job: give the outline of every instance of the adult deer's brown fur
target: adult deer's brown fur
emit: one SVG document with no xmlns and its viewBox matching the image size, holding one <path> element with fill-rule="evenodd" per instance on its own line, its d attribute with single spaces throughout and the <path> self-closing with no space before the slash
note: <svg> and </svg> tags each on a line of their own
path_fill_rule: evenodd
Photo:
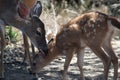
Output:
<svg viewBox="0 0 120 80">
<path fill-rule="evenodd" d="M 117 80 L 118 72 L 118 59 L 113 50 L 111 45 L 111 41 L 112 35 L 114 31 L 114 27 L 116 27 L 120 29 L 120 21 L 119 21 L 115 18 L 105 14 L 98 12 L 90 12 L 88 13 L 82 14 L 81 16 L 77 17 L 69 22 L 65 25 L 63 25 L 63 26 L 57 34 L 53 42 L 48 45 L 49 49 L 49 53 L 46 57 L 42 57 L 40 56 L 42 55 L 38 54 L 33 58 L 33 62 L 32 69 L 31 69 L 33 73 L 37 73 L 45 66 L 58 56 L 64 54 L 66 55 L 66 59 L 65 61 L 63 75 L 63 79 L 66 80 L 67 71 L 71 60 L 73 56 L 74 53 L 78 54 L 77 55 L 77 63 L 81 73 L 81 75 L 80 75 L 83 80 L 85 79 L 83 74 L 83 70 L 82 65 L 83 67 L 84 50 L 87 45 L 102 61 L 104 66 L 104 80 L 108 80 L 108 74 L 109 68 L 111 64 L 112 63 L 114 67 L 114 76 L 113 80 Z"/>
</svg>

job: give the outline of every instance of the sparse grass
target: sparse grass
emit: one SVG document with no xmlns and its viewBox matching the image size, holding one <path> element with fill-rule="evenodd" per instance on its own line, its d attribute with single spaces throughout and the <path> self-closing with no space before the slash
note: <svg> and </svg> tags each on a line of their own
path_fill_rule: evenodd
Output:
<svg viewBox="0 0 120 80">
<path fill-rule="evenodd" d="M 11 26 L 6 26 L 6 36 L 7 40 L 11 43 L 15 43 L 19 41 L 20 39 L 21 41 L 20 37 L 21 35 L 19 30 Z"/>
</svg>

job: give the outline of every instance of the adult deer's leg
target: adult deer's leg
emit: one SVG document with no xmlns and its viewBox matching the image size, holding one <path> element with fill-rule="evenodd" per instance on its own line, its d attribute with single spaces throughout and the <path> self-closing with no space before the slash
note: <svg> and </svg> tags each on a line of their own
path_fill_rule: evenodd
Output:
<svg viewBox="0 0 120 80">
<path fill-rule="evenodd" d="M 111 63 L 111 59 L 110 58 L 106 53 L 102 47 L 98 45 L 91 45 L 89 46 L 96 55 L 103 61 L 104 69 L 104 80 L 108 80 L 108 76 L 109 68 Z"/>
<path fill-rule="evenodd" d="M 31 43 L 32 52 L 32 56 L 36 55 L 35 54 L 35 49 L 33 44 Z"/>
<path fill-rule="evenodd" d="M 23 33 L 24 46 L 25 52 L 24 62 L 27 62 L 25 63 L 30 62 L 31 63 L 30 53 L 29 49 L 29 45 L 27 35 Z"/>
<path fill-rule="evenodd" d="M 103 42 L 103 47 L 104 49 L 110 57 L 113 65 L 114 67 L 114 80 L 117 80 L 118 74 L 118 58 L 112 48 L 111 42 L 113 31 L 112 33 L 108 35 L 105 39 L 104 44 Z"/>
<path fill-rule="evenodd" d="M 4 26 L 2 26 L 1 22 L 0 24 L 0 50 L 1 48 L 0 52 L 1 50 L 0 57 L 0 80 L 2 80 L 4 77 L 4 69 L 3 56 L 5 44 L 5 33 L 4 29 L 5 31 Z"/>
<path fill-rule="evenodd" d="M 83 67 L 84 61 L 83 63 L 84 59 L 84 48 L 83 48 L 77 51 L 77 62 L 80 72 L 80 74 L 81 80 L 85 80 L 85 78 L 83 72 Z"/>
<path fill-rule="evenodd" d="M 67 78 L 67 73 L 69 65 L 73 56 L 73 49 L 68 49 L 70 50 L 66 51 L 67 52 L 65 61 L 64 65 L 63 76 L 63 80 L 66 80 Z"/>
</svg>

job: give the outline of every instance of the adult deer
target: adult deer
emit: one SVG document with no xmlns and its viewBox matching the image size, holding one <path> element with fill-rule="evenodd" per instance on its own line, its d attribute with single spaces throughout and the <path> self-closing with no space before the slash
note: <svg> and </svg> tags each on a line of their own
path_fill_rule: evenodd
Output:
<svg viewBox="0 0 120 80">
<path fill-rule="evenodd" d="M 42 5 L 40 1 L 36 1 L 35 4 L 31 6 L 30 3 L 32 3 L 33 4 L 34 3 L 34 0 L 31 1 L 31 2 L 28 1 L 28 0 L 27 1 L 26 0 L 23 0 L 24 3 L 26 3 L 26 5 L 29 5 L 23 8 L 23 6 L 26 6 L 24 5 L 20 7 L 19 13 L 21 15 L 22 18 L 26 17 L 26 16 L 29 16 L 30 18 L 33 18 L 35 17 L 39 19 L 39 18 L 42 12 Z M 27 38 L 27 35 L 23 34 L 24 44 L 25 45 L 25 58 L 24 58 L 24 62 L 29 61 L 31 59 L 29 58 L 29 43 L 28 43 L 28 38 Z M 30 10 L 29 10 L 29 14 L 26 15 L 24 13 L 25 11 L 23 10 L 25 8 L 26 9 L 26 7 L 29 7 Z M 32 47 L 32 53 L 33 53 L 33 55 L 35 54 L 35 50 L 34 50 L 34 47 L 32 43 L 31 46 Z M 39 20 L 38 20 L 38 23 L 39 23 Z M 28 8 L 27 8 L 28 9 Z M 22 14 L 22 15 L 21 14 Z M 40 23 L 41 23 L 41 22 Z"/>
<path fill-rule="evenodd" d="M 37 47 L 40 52 L 42 51 L 43 54 L 45 52 L 46 53 L 48 49 L 46 44 L 45 33 L 44 24 L 38 17 L 34 16 L 32 18 L 28 18 L 25 16 L 29 15 L 30 11 L 25 8 L 27 6 L 23 5 L 24 2 L 25 1 L 29 3 L 28 5 L 28 9 L 31 5 L 29 0 L 12 0 L 13 1 L 7 0 L 0 0 L 0 36 L 1 46 L 0 44 L 1 48 L 0 61 L 0 80 L 3 78 L 4 78 L 4 71 L 3 66 L 4 68 L 3 59 L 3 50 L 5 46 L 4 39 L 5 35 L 4 33 L 4 29 L 6 25 L 10 25 L 15 27 L 22 31 L 25 34 L 29 37 L 33 45 Z M 31 0 L 32 1 L 32 5 L 36 0 Z M 24 1 L 22 2 L 20 1 Z M 21 6 L 22 5 L 24 6 Z"/>
<path fill-rule="evenodd" d="M 97 12 L 90 12 L 88 13 L 82 14 L 82 15 L 70 21 L 66 24 L 62 26 L 62 27 L 55 37 L 53 42 L 52 42 L 48 45 L 49 51 L 48 55 L 46 57 L 42 57 L 41 54 L 35 54 L 37 55 L 33 58 L 33 62 L 31 72 L 33 73 L 37 73 L 45 66 L 58 56 L 64 54 L 66 55 L 66 58 L 64 66 L 63 76 L 63 80 L 66 80 L 67 71 L 71 60 L 73 56 L 73 54 L 77 53 L 77 62 L 79 69 L 81 73 L 80 75 L 82 80 L 85 80 L 83 73 L 83 66 L 84 50 L 87 45 L 102 61 L 104 66 L 104 80 L 108 80 L 108 74 L 110 65 L 112 62 L 114 69 L 114 79 L 112 80 L 117 80 L 118 72 L 118 59 L 113 50 L 111 44 L 111 40 L 114 29 L 116 27 L 120 29 L 120 21 L 119 21 L 114 17 L 112 17 L 103 13 Z"/>
</svg>

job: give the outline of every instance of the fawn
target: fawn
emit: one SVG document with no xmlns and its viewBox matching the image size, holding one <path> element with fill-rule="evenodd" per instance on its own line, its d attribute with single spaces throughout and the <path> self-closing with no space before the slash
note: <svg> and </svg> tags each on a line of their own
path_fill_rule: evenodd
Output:
<svg viewBox="0 0 120 80">
<path fill-rule="evenodd" d="M 114 17 L 107 15 L 103 13 L 99 12 L 95 11 L 97 12 L 91 12 L 83 14 L 70 21 L 66 24 L 62 26 L 60 30 L 57 34 L 54 39 L 48 46 L 49 51 L 47 56 L 43 57 L 42 58 L 41 53 L 36 54 L 33 59 L 31 71 L 33 73 L 37 73 L 45 66 L 58 56 L 64 54 L 65 54 L 66 58 L 64 65 L 63 76 L 63 80 L 66 80 L 67 71 L 71 60 L 74 54 L 76 53 L 77 55 L 77 62 L 79 69 L 81 73 L 80 76 L 82 80 L 85 80 L 83 72 L 84 52 L 85 47 L 87 46 L 102 60 L 104 67 L 104 80 L 108 80 L 108 76 L 109 68 L 111 64 L 112 63 L 114 67 L 114 80 L 117 80 L 118 74 L 118 58 L 114 52 L 112 48 L 111 41 L 112 36 L 115 27 L 119 29 L 120 29 L 120 21 L 119 21 Z"/>
</svg>

